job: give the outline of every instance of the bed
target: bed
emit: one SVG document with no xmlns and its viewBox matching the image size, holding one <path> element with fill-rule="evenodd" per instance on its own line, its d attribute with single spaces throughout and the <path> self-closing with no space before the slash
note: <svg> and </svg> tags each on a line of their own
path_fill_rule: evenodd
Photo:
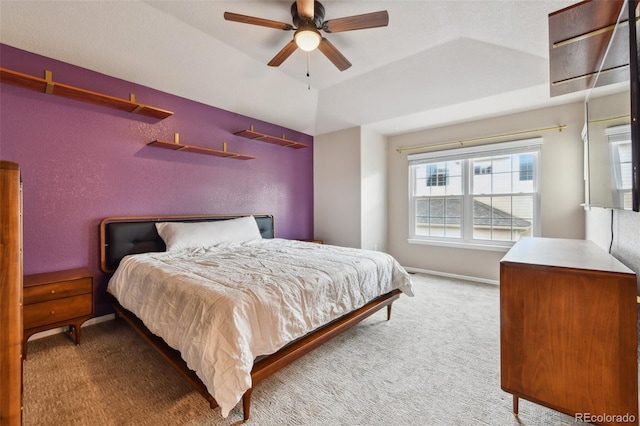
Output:
<svg viewBox="0 0 640 426">
<path fill-rule="evenodd" d="M 208 400 L 212 408 L 219 406 L 224 417 L 242 400 L 244 421 L 249 420 L 251 393 L 257 384 L 278 370 L 386 306 L 389 320 L 392 304 L 402 293 L 413 295 L 410 277 L 397 261 L 386 253 L 275 238 L 272 215 L 111 217 L 100 223 L 101 269 L 111 275 L 107 289 L 117 316 L 123 318 L 137 331 L 192 385 Z"/>
</svg>

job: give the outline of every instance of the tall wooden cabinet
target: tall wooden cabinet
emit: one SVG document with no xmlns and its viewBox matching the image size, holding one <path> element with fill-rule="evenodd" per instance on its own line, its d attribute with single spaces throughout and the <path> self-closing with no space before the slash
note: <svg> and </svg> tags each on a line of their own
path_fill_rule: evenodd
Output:
<svg viewBox="0 0 640 426">
<path fill-rule="evenodd" d="M 22 424 L 22 337 L 23 333 L 22 322 L 22 248 L 21 187 L 19 169 L 18 164 L 6 161 L 0 161 L 0 426 L 13 426 Z"/>
<path fill-rule="evenodd" d="M 518 398 L 523 398 L 594 424 L 638 424 L 637 285 L 635 273 L 591 241 L 541 238 L 526 238 L 517 242 L 502 260 L 500 266 L 500 320 L 501 384 L 503 390 L 513 395 L 514 413 L 518 413 Z"/>
</svg>

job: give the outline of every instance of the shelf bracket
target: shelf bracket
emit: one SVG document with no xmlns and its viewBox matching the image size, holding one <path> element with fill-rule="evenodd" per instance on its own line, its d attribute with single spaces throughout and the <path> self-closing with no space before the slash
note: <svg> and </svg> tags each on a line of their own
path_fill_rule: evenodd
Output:
<svg viewBox="0 0 640 426">
<path fill-rule="evenodd" d="M 51 94 L 53 93 L 54 83 L 52 77 L 52 71 L 48 70 L 45 70 L 45 76 L 46 86 L 45 93 L 47 94 Z"/>
<path fill-rule="evenodd" d="M 179 138 L 179 134 L 180 133 L 176 132 L 174 134 L 174 143 L 178 145 L 180 145 Z M 177 151 L 181 151 L 189 147 L 187 145 L 183 145 L 178 148 Z"/>
<path fill-rule="evenodd" d="M 223 142 L 223 152 L 225 153 L 229 152 L 227 150 L 227 142 Z M 225 158 L 230 158 L 237 157 L 240 155 L 236 153 L 229 153 L 232 154 Z"/>
<path fill-rule="evenodd" d="M 130 112 L 133 113 L 137 113 L 143 109 L 144 107 L 145 106 L 139 104 Z M 135 94 L 131 93 L 130 94 L 130 99 L 129 99 L 131 103 L 137 103 L 136 100 Z"/>
</svg>

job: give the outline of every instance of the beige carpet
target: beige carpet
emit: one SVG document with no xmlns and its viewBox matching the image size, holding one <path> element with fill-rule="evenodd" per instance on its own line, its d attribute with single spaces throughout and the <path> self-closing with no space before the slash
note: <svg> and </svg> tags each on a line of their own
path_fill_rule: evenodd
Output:
<svg viewBox="0 0 640 426">
<path fill-rule="evenodd" d="M 402 297 L 394 305 L 391 321 L 386 322 L 386 312 L 380 312 L 259 384 L 252 396 L 252 425 L 574 425 L 573 418 L 522 400 L 519 419 L 511 414 L 512 397 L 500 389 L 499 362 L 499 288 L 494 286 L 414 274 L 416 298 Z M 211 410 L 203 398 L 189 387 L 156 353 L 122 321 L 110 321 L 83 328 L 82 345 L 76 346 L 63 334 L 28 342 L 28 359 L 24 365 L 24 425 L 220 425 L 241 424 L 242 409 L 235 409 L 226 420 L 222 418 L 218 409 Z"/>
</svg>

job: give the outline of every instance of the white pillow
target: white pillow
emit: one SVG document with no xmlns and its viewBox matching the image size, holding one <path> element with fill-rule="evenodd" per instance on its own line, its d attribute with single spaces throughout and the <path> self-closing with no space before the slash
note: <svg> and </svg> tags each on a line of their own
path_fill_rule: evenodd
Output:
<svg viewBox="0 0 640 426">
<path fill-rule="evenodd" d="M 161 222 L 155 224 L 158 233 L 165 243 L 168 251 L 189 248 L 204 248 L 225 242 L 243 242 L 262 238 L 261 234 L 254 216 L 247 216 L 234 219 L 204 222 Z"/>
</svg>

